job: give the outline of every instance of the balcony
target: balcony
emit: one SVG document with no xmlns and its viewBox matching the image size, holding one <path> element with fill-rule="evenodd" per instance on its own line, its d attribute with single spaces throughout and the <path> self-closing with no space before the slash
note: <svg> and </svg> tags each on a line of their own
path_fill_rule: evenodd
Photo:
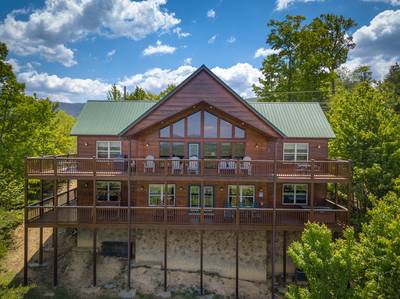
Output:
<svg viewBox="0 0 400 299">
<path fill-rule="evenodd" d="M 351 165 L 349 161 L 339 160 L 313 160 L 298 162 L 277 160 L 275 165 L 273 160 L 235 160 L 213 159 L 201 159 L 197 160 L 179 159 L 168 160 L 164 159 L 126 159 L 122 158 L 114 159 L 107 159 L 55 156 L 57 157 L 43 157 L 27 158 L 26 163 L 27 176 L 34 178 L 51 178 L 56 176 L 63 178 L 90 178 L 95 176 L 103 178 L 115 177 L 119 179 L 127 179 L 129 173 L 132 179 L 142 179 L 158 177 L 223 179 L 221 178 L 262 179 L 273 179 L 275 166 L 277 178 L 285 181 L 310 179 L 326 181 L 347 181 L 351 176 Z"/>
<path fill-rule="evenodd" d="M 324 206 L 312 208 L 279 208 L 275 209 L 269 208 L 210 208 L 170 207 L 164 206 L 158 207 L 96 206 L 77 206 L 76 190 L 70 190 L 59 194 L 56 201 L 51 197 L 32 205 L 26 206 L 27 218 L 27 225 L 31 227 L 50 226 L 55 225 L 69 227 L 91 226 L 106 227 L 126 227 L 128 223 L 128 215 L 130 211 L 132 227 L 169 227 L 191 229 L 189 228 L 220 229 L 236 229 L 240 228 L 265 230 L 272 229 L 274 210 L 276 214 L 276 229 L 295 228 L 301 230 L 306 222 L 313 221 L 323 223 L 333 228 L 342 228 L 347 222 L 347 209 L 327 199 Z"/>
</svg>

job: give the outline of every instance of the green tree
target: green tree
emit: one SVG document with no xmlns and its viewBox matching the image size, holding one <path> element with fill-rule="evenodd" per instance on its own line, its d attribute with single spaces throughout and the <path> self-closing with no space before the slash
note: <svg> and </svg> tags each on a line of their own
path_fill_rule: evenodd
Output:
<svg viewBox="0 0 400 299">
<path fill-rule="evenodd" d="M 353 160 L 353 179 L 356 198 L 363 212 L 370 206 L 369 195 L 373 195 L 379 198 L 383 197 L 388 191 L 393 190 L 399 185 L 400 169 L 400 115 L 388 103 L 391 97 L 365 82 L 357 85 L 351 90 L 342 90 L 333 97 L 330 104 L 329 120 L 337 137 L 330 142 L 330 156 L 336 158 L 349 159 Z"/>
<path fill-rule="evenodd" d="M 138 86 L 136 86 L 135 90 L 131 93 L 127 95 L 126 100 L 152 100 L 154 96 L 150 93 L 147 92 L 142 88 Z"/>
<path fill-rule="evenodd" d="M 355 24 L 353 20 L 330 14 L 323 14 L 319 17 L 314 19 L 308 24 L 303 24 L 306 19 L 302 16 L 288 16 L 282 21 L 271 20 L 267 25 L 272 29 L 267 38 L 267 44 L 278 53 L 270 55 L 264 59 L 261 69 L 264 77 L 259 79 L 259 85 L 253 85 L 254 91 L 259 98 L 270 101 L 322 101 L 326 100 L 329 82 L 333 93 L 335 92 L 335 84 L 336 72 L 340 65 L 346 61 L 349 50 L 355 46 L 349 31 Z"/>
<path fill-rule="evenodd" d="M 308 282 L 306 288 L 293 285 L 289 286 L 286 297 L 291 299 L 362 298 L 399 298 L 400 272 L 400 199 L 395 193 L 390 192 L 380 200 L 372 199 L 373 208 L 368 211 L 368 222 L 362 226 L 362 230 L 359 236 L 359 242 L 354 237 L 353 228 L 348 228 L 344 231 L 343 238 L 333 241 L 331 231 L 324 225 L 307 223 L 300 240 L 289 245 L 288 253 L 296 266 L 304 271 Z"/>
<path fill-rule="evenodd" d="M 399 114 L 400 112 L 400 65 L 397 63 L 390 67 L 390 69 L 383 82 L 380 87 L 386 92 L 390 95 L 390 106 L 394 108 Z"/>
<path fill-rule="evenodd" d="M 317 59 L 320 61 L 322 66 L 327 68 L 330 81 L 331 81 L 331 90 L 332 94 L 335 94 L 335 85 L 336 71 L 342 64 L 346 62 L 349 50 L 354 48 L 355 44 L 352 37 L 348 32 L 357 24 L 350 18 L 346 19 L 345 17 L 332 14 L 321 14 L 320 17 L 314 18 L 308 27 L 308 32 L 311 32 L 312 39 L 307 39 L 308 45 L 310 47 L 309 52 L 316 52 Z"/>
<path fill-rule="evenodd" d="M 373 200 L 374 208 L 368 212 L 369 220 L 362 228 L 359 241 L 354 252 L 354 259 L 357 263 L 357 272 L 355 276 L 355 284 L 358 292 L 361 298 L 399 298 L 400 272 L 400 199 L 395 193 L 391 192 L 386 195 L 382 200 Z"/>
<path fill-rule="evenodd" d="M 123 100 L 122 95 L 120 91 L 117 87 L 116 84 L 113 84 L 110 89 L 107 93 L 107 97 L 105 98 L 109 101 L 119 101 Z"/>
<path fill-rule="evenodd" d="M 348 288 L 354 276 L 354 269 L 352 255 L 355 245 L 355 241 L 353 229 L 349 228 L 344 231 L 344 238 L 332 242 L 332 232 L 324 225 L 320 225 L 313 223 L 307 223 L 301 237 L 301 241 L 295 242 L 291 244 L 288 250 L 288 254 L 292 259 L 295 265 L 305 273 L 307 280 L 307 287 L 302 287 L 291 285 L 288 290 L 286 297 L 292 299 L 300 299 L 313 298 L 317 299 L 342 298 L 352 298 L 354 295 L 354 289 Z"/>
<path fill-rule="evenodd" d="M 161 100 L 162 99 L 176 88 L 176 85 L 174 84 L 170 84 L 156 96 L 157 100 Z"/>
</svg>

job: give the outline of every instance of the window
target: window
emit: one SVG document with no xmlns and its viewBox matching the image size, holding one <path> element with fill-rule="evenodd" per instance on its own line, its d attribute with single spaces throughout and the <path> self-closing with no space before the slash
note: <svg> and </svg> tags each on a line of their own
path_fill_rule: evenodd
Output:
<svg viewBox="0 0 400 299">
<path fill-rule="evenodd" d="M 167 138 L 171 137 L 170 130 L 170 126 L 169 126 L 162 128 L 160 131 L 160 137 L 165 138 Z"/>
<path fill-rule="evenodd" d="M 172 126 L 172 132 L 173 137 L 184 137 L 185 135 L 185 120 L 183 119 L 179 121 L 174 123 Z"/>
<path fill-rule="evenodd" d="M 194 208 L 198 208 L 202 207 L 201 201 L 201 186 L 197 185 L 193 185 L 189 187 L 189 206 Z M 206 208 L 212 208 L 214 205 L 214 190 L 213 186 L 203 186 L 203 207 Z"/>
<path fill-rule="evenodd" d="M 234 129 L 234 137 L 237 138 L 244 138 L 245 136 L 245 132 L 244 130 L 240 128 L 235 126 Z"/>
<path fill-rule="evenodd" d="M 200 137 L 201 135 L 201 112 L 197 112 L 187 117 L 187 133 L 188 137 Z"/>
<path fill-rule="evenodd" d="M 221 119 L 220 120 L 220 138 L 232 138 L 232 124 L 228 122 Z"/>
<path fill-rule="evenodd" d="M 121 184 L 120 182 L 108 181 L 97 181 L 96 184 L 96 199 L 99 201 L 111 201 L 115 202 L 116 201 L 120 201 L 121 191 Z"/>
<path fill-rule="evenodd" d="M 283 150 L 283 159 L 286 161 L 307 161 L 308 159 L 308 144 L 306 143 L 284 143 Z"/>
<path fill-rule="evenodd" d="M 164 205 L 164 199 L 166 200 L 166 204 L 172 206 L 175 204 L 175 185 L 173 184 L 163 185 L 165 184 L 150 184 L 149 187 L 149 206 L 160 206 Z"/>
<path fill-rule="evenodd" d="M 195 157 L 199 158 L 200 156 L 200 144 L 198 143 L 188 143 L 188 158 Z"/>
<path fill-rule="evenodd" d="M 159 154 L 160 158 L 165 159 L 169 158 L 170 156 L 170 143 L 168 142 L 160 142 L 160 149 Z"/>
<path fill-rule="evenodd" d="M 243 158 L 245 155 L 245 144 L 243 143 L 234 143 L 234 148 L 233 157 L 236 159 L 243 159 Z"/>
<path fill-rule="evenodd" d="M 255 187 L 252 185 L 240 185 L 239 188 L 239 197 L 240 207 L 252 207 L 254 206 L 255 194 Z M 228 188 L 228 204 L 233 207 L 237 207 L 237 186 L 235 185 L 229 185 Z"/>
<path fill-rule="evenodd" d="M 204 145 L 204 159 L 213 159 L 217 157 L 217 143 L 213 142 L 205 142 Z"/>
<path fill-rule="evenodd" d="M 121 142 L 119 141 L 96 141 L 96 150 L 97 158 L 116 158 L 121 156 Z"/>
<path fill-rule="evenodd" d="M 223 159 L 231 159 L 232 157 L 232 144 L 228 142 L 223 142 L 225 143 L 221 143 L 220 156 Z"/>
<path fill-rule="evenodd" d="M 217 117 L 212 114 L 208 113 L 209 112 L 204 112 L 204 137 L 209 138 L 216 138 L 217 136 Z"/>
<path fill-rule="evenodd" d="M 172 156 L 175 157 L 179 157 L 181 159 L 185 158 L 184 157 L 184 143 L 182 142 L 173 142 L 172 147 Z"/>
<path fill-rule="evenodd" d="M 308 192 L 308 185 L 306 184 L 284 184 L 283 187 L 283 204 L 300 204 L 302 205 L 307 204 Z"/>
</svg>

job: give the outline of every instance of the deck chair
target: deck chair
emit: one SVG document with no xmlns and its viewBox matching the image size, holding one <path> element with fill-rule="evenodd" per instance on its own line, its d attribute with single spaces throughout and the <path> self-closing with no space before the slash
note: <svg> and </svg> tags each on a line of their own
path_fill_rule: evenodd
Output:
<svg viewBox="0 0 400 299">
<path fill-rule="evenodd" d="M 145 173 L 150 172 L 154 173 L 155 171 L 155 167 L 154 156 L 150 155 L 149 155 L 145 157 L 146 161 L 144 161 L 144 171 Z"/>
<path fill-rule="evenodd" d="M 199 173 L 199 163 L 198 158 L 197 156 L 193 156 L 189 158 L 189 161 L 187 169 L 188 173 L 192 173 L 197 174 Z"/>
<path fill-rule="evenodd" d="M 179 157 L 173 157 L 171 163 L 171 173 L 174 174 L 177 172 L 182 174 L 183 170 L 183 164 L 181 162 Z"/>
<path fill-rule="evenodd" d="M 251 157 L 247 156 L 246 155 L 243 159 L 243 160 L 240 165 L 240 168 L 243 173 L 248 173 L 246 174 L 251 175 L 251 159 L 252 161 Z"/>
</svg>

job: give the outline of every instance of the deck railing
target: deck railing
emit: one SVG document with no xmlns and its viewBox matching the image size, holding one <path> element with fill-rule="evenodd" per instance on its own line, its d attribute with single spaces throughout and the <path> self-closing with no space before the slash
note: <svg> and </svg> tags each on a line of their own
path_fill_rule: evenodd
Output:
<svg viewBox="0 0 400 299">
<path fill-rule="evenodd" d="M 221 226 L 225 225 L 254 226 L 272 226 L 274 209 L 268 208 L 211 208 L 169 207 L 148 207 L 104 206 L 86 206 L 64 205 L 55 207 L 53 206 L 41 206 L 34 205 L 27 206 L 28 224 L 62 224 L 66 225 L 83 224 L 128 224 L 128 213 L 131 212 L 131 223 L 134 225 L 145 225 L 204 226 L 214 225 Z M 309 221 L 314 221 L 331 225 L 345 225 L 347 222 L 347 209 L 336 204 L 334 207 L 330 207 L 311 209 L 285 209 L 279 208 L 275 210 L 276 214 L 276 225 L 281 226 L 300 226 Z"/>
<path fill-rule="evenodd" d="M 255 160 L 245 161 L 241 160 L 209 159 L 190 160 L 186 159 L 173 160 L 167 159 L 133 159 L 129 160 L 124 158 L 106 159 L 75 157 L 66 156 L 68 157 L 49 157 L 27 158 L 27 176 L 72 176 L 81 177 L 97 175 L 100 176 L 127 176 L 129 170 L 132 176 L 173 176 L 228 177 L 271 177 L 274 173 L 274 161 L 270 160 Z M 279 160 L 277 163 L 277 175 L 283 177 L 307 177 L 328 178 L 332 177 L 349 178 L 351 174 L 351 166 L 349 161 L 337 160 L 313 160 L 297 162 Z"/>
</svg>

